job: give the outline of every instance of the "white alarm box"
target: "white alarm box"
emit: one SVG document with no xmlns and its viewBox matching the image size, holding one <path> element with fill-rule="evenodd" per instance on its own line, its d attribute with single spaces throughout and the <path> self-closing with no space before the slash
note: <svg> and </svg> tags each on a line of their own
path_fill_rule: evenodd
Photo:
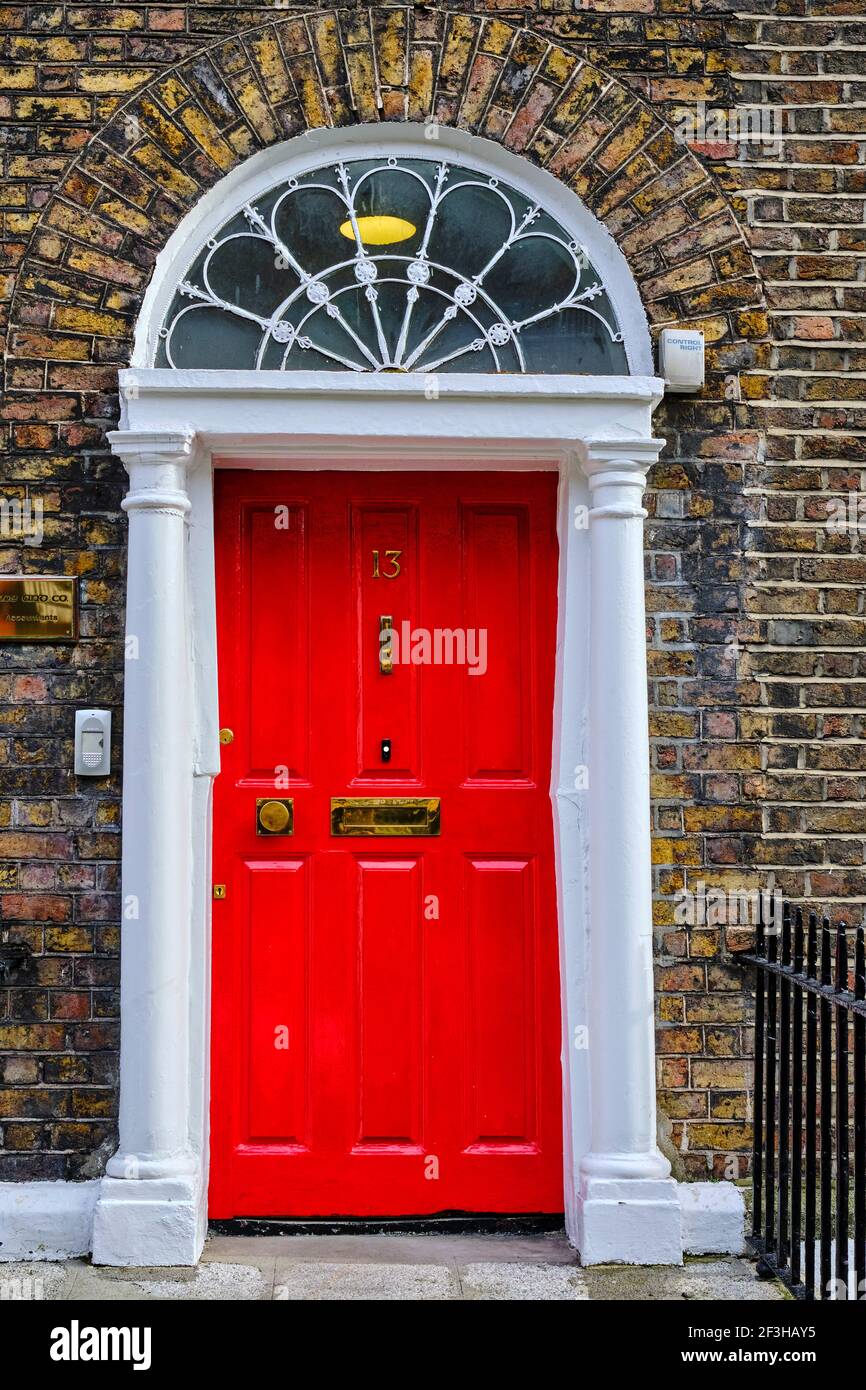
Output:
<svg viewBox="0 0 866 1390">
<path fill-rule="evenodd" d="M 659 371 L 665 382 L 667 390 L 671 392 L 693 392 L 703 388 L 705 381 L 705 346 L 703 332 L 673 328 L 661 329 L 659 340 Z"/>
<path fill-rule="evenodd" d="M 111 712 L 97 709 L 86 709 L 75 711 L 75 736 L 74 769 L 75 774 L 81 776 L 107 776 L 110 772 Z"/>
</svg>

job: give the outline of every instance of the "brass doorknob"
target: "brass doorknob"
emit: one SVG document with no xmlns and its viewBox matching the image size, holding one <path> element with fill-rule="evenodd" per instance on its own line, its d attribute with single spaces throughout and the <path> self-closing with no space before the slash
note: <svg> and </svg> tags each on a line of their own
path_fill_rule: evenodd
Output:
<svg viewBox="0 0 866 1390">
<path fill-rule="evenodd" d="M 293 802 L 291 798 L 280 799 L 258 798 L 256 804 L 256 833 L 260 835 L 291 835 L 293 831 Z"/>
</svg>

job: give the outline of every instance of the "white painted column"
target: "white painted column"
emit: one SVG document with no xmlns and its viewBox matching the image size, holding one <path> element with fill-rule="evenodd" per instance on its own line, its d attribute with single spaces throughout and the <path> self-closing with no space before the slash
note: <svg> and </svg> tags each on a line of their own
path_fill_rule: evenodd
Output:
<svg viewBox="0 0 866 1390">
<path fill-rule="evenodd" d="M 124 718 L 121 985 L 120 1147 L 107 1166 L 94 1217 L 94 1263 L 128 1265 L 195 1264 L 203 1236 L 199 1212 L 200 1162 L 189 1141 L 189 985 L 190 981 L 192 728 L 191 652 L 187 599 L 187 471 L 194 460 L 192 433 L 116 432 L 108 437 L 130 475 L 130 490 L 122 505 L 129 519 Z"/>
<path fill-rule="evenodd" d="M 588 998 L 592 1150 L 581 1160 L 578 1202 L 578 1244 L 583 1262 L 680 1263 L 682 1258 L 681 1216 L 676 1184 L 670 1177 L 670 1165 L 656 1146 L 649 763 L 642 498 L 648 470 L 663 441 L 588 443 L 583 466 L 590 486 L 590 681 L 589 746 L 590 885 Z"/>
</svg>

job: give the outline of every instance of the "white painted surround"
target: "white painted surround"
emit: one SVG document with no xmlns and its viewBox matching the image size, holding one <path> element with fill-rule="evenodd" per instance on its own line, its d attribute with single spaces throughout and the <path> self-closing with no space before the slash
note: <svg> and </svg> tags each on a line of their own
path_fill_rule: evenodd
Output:
<svg viewBox="0 0 866 1390">
<path fill-rule="evenodd" d="M 68 1197 L 69 1242 L 79 1248 L 91 1208 L 93 1259 L 117 1265 L 194 1265 L 206 1233 L 208 1169 L 211 789 L 219 764 L 214 585 L 213 472 L 222 463 L 258 469 L 550 469 L 559 472 L 559 597 L 552 774 L 563 1020 L 564 1206 L 568 1231 L 584 1262 L 681 1263 L 684 1250 L 733 1250 L 742 1245 L 742 1202 L 736 1189 L 713 1184 L 689 1184 L 684 1200 L 656 1143 L 642 495 L 647 473 L 664 442 L 652 436 L 652 414 L 664 387 L 652 373 L 649 333 L 628 268 L 611 239 L 564 186 L 495 147 L 457 132 L 441 132 L 441 144 L 527 188 L 578 235 L 603 273 L 622 324 L 633 375 L 622 377 L 511 376 L 177 371 L 147 366 L 170 288 L 219 218 L 302 160 L 319 161 L 327 132 L 267 151 L 221 181 L 175 233 L 159 261 L 140 320 L 135 365 L 121 374 L 124 414 L 110 444 L 129 472 L 129 559 L 124 729 L 123 898 L 127 913 L 122 930 L 120 1147 L 97 1191 Z M 61 1184 L 2 1184 L 0 1224 L 13 1199 L 34 1211 L 32 1239 L 22 1218 L 0 1256 L 39 1255 L 37 1212 L 55 1212 L 53 1249 L 62 1241 Z M 387 139 L 419 144 L 418 129 L 387 126 Z M 358 155 L 370 137 L 363 129 L 338 135 Z M 576 790 L 575 771 L 588 766 L 588 789 Z"/>
</svg>

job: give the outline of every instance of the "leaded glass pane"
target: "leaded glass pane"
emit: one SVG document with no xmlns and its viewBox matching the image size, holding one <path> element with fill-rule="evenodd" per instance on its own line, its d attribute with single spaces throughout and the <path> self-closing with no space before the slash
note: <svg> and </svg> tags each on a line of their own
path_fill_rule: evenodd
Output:
<svg viewBox="0 0 866 1390">
<path fill-rule="evenodd" d="M 499 180 L 450 163 L 394 158 L 331 164 L 287 181 L 242 207 L 203 248 L 178 286 L 160 333 L 156 365 L 179 367 L 445 372 L 628 373 L 622 334 L 603 283 L 582 248 L 551 215 Z"/>
</svg>

